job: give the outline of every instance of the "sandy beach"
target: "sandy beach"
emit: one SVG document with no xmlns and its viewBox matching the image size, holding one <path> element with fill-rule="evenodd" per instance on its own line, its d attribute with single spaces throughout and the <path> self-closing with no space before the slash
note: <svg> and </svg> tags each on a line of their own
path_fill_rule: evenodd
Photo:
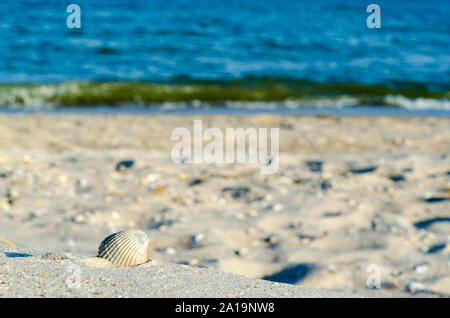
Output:
<svg viewBox="0 0 450 318">
<path fill-rule="evenodd" d="M 245 115 L 241 116 L 209 115 L 44 114 L 20 115 L 0 115 L 0 237 L 16 244 L 17 249 L 0 242 L 0 296 L 23 296 L 42 297 L 69 296 L 130 297 L 141 296 L 182 297 L 190 293 L 188 286 L 180 292 L 176 281 L 165 284 L 164 276 L 196 281 L 206 272 L 205 289 L 191 296 L 267 297 L 343 296 L 450 296 L 450 117 L 398 117 Z M 169 139 L 174 128 L 181 127 L 192 129 L 194 119 L 202 119 L 204 127 L 280 128 L 280 167 L 277 174 L 262 175 L 258 164 L 173 164 L 169 154 L 175 142 Z M 141 229 L 150 236 L 150 256 L 156 262 L 132 269 L 94 269 L 71 256 L 58 260 L 44 260 L 37 255 L 51 251 L 87 257 L 96 255 L 99 244 L 106 235 L 125 229 Z M 65 289 L 62 278 L 50 275 L 58 266 L 62 270 L 70 263 L 81 264 L 88 287 L 75 291 Z M 367 289 L 368 267 L 372 263 L 380 269 L 381 289 Z M 156 288 L 141 288 L 135 281 L 147 271 Z M 133 161 L 131 168 L 115 169 L 122 160 Z M 243 286 L 259 286 L 261 291 L 247 291 Z M 118 284 L 120 291 L 113 291 L 108 284 Z M 26 291 L 25 282 L 33 282 L 33 287 Z M 46 292 L 39 292 L 39 279 Z M 103 286 L 100 291 L 93 288 L 97 283 Z M 52 278 L 58 281 L 54 288 L 50 283 Z"/>
<path fill-rule="evenodd" d="M 332 291 L 320 290 L 250 278 L 208 269 L 153 261 L 134 268 L 126 267 L 111 268 L 88 257 L 75 256 L 67 253 L 53 253 L 35 251 L 27 249 L 0 249 L 0 297 L 113 297 L 117 298 L 134 297 L 167 297 L 198 298 L 202 297 L 225 298 L 270 298 L 299 297 L 303 298 L 318 297 L 352 297 L 352 295 Z"/>
</svg>

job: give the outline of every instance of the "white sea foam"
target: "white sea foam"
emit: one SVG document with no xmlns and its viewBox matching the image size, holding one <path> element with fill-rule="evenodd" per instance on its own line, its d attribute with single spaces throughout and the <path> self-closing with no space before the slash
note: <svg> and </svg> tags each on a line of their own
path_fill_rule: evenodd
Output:
<svg viewBox="0 0 450 318">
<path fill-rule="evenodd" d="M 450 99 L 438 99 L 424 98 L 410 99 L 399 95 L 394 96 L 385 96 L 385 100 L 388 104 L 412 110 L 450 110 Z"/>
</svg>

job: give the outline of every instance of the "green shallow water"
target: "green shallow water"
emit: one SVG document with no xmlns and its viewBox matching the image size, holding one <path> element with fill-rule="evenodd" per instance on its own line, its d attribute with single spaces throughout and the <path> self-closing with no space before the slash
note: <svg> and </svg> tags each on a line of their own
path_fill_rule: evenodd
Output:
<svg viewBox="0 0 450 318">
<path fill-rule="evenodd" d="M 421 99 L 432 100 L 437 103 L 442 102 L 444 106 L 448 104 L 450 99 L 450 90 L 446 87 L 431 88 L 411 83 L 391 84 L 387 86 L 351 83 L 320 83 L 300 80 L 269 78 L 248 78 L 244 80 L 224 81 L 197 81 L 178 79 L 167 82 L 152 83 L 144 82 L 102 82 L 80 81 L 46 84 L 0 84 L 0 107 L 43 107 L 49 106 L 53 108 L 70 107 L 86 107 L 106 105 L 114 106 L 127 104 L 148 105 L 167 102 L 182 102 L 186 103 L 201 102 L 213 106 L 217 104 L 223 105 L 223 102 L 261 102 L 298 101 L 304 104 L 314 104 L 325 100 L 332 103 L 347 97 L 346 106 L 386 106 L 403 107 L 404 101 Z"/>
</svg>

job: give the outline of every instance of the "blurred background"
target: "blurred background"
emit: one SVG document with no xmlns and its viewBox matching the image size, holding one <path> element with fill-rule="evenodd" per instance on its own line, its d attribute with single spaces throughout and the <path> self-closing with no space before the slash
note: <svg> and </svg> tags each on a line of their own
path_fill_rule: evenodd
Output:
<svg viewBox="0 0 450 318">
<path fill-rule="evenodd" d="M 329 108 L 334 109 L 384 106 L 413 111 L 422 110 L 443 115 L 449 115 L 450 41 L 449 2 L 437 0 L 423 1 L 376 1 L 381 8 L 381 29 L 369 29 L 366 24 L 368 1 L 324 0 L 296 0 L 274 1 L 243 0 L 235 1 L 138 0 L 122 1 L 115 0 L 75 1 L 81 8 L 82 29 L 68 29 L 66 7 L 72 2 L 55 0 L 45 1 L 20 0 L 0 2 L 0 107 L 4 109 L 36 109 L 88 106 L 160 107 L 174 109 L 197 107 L 204 108 L 285 109 Z"/>
</svg>

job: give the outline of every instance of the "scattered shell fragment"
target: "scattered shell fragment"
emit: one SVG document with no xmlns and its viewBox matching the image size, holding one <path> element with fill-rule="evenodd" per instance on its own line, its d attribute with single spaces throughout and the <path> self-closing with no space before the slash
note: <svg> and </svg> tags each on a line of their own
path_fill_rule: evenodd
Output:
<svg viewBox="0 0 450 318">
<path fill-rule="evenodd" d="M 100 245 L 98 253 L 98 257 L 105 259 L 118 266 L 136 266 L 148 262 L 150 259 L 148 253 L 149 240 L 147 235 L 143 232 L 138 230 L 128 230 L 112 234 L 105 238 Z"/>
<path fill-rule="evenodd" d="M 177 253 L 175 249 L 172 247 L 167 247 L 165 251 L 167 254 L 171 255 L 175 255 Z"/>
<path fill-rule="evenodd" d="M 154 193 L 157 194 L 161 195 L 165 193 L 165 188 L 160 186 L 158 188 L 157 186 L 154 190 Z"/>
<path fill-rule="evenodd" d="M 425 275 L 428 271 L 429 270 L 429 266 L 426 264 L 422 264 L 414 266 L 414 270 L 417 274 L 421 275 Z"/>
<path fill-rule="evenodd" d="M 145 178 L 141 179 L 140 184 L 142 186 L 146 186 L 157 181 L 160 177 L 160 175 L 156 174 L 148 174 Z"/>
</svg>

